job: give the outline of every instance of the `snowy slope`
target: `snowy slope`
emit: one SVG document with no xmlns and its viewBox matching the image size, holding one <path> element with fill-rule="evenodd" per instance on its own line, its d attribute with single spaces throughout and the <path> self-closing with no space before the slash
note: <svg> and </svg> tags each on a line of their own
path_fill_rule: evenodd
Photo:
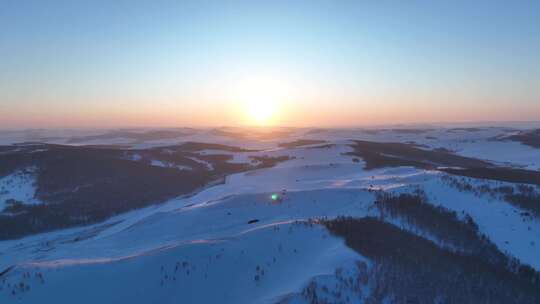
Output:
<svg viewBox="0 0 540 304">
<path fill-rule="evenodd" d="M 515 151 L 506 156 L 488 144 L 487 138 L 502 130 L 490 130 L 462 139 L 466 136 L 437 129 L 429 133 L 415 134 L 386 131 L 373 135 L 354 130 L 341 130 L 305 135 L 309 130 L 294 133 L 285 139 L 263 141 L 231 139 L 205 133 L 190 136 L 189 140 L 214 142 L 264 150 L 256 152 L 231 152 L 216 150 L 202 150 L 200 154 L 225 154 L 234 156 L 232 162 L 246 162 L 250 156 L 289 156 L 293 158 L 274 167 L 231 175 L 222 184 L 210 186 L 191 196 L 176 198 L 161 204 L 118 215 L 98 224 L 30 236 L 18 240 L 0 241 L 0 303 L 34 303 L 44 301 L 54 303 L 270 303 L 306 303 L 300 293 L 312 281 L 335 283 L 337 268 L 353 276 L 357 261 L 370 262 L 345 245 L 343 240 L 331 235 L 324 227 L 308 221 L 314 218 L 334 218 L 342 215 L 358 217 L 378 215 L 373 207 L 375 190 L 407 192 L 421 186 L 430 197 L 430 202 L 471 216 L 484 234 L 504 252 L 540 270 L 540 220 L 522 217 L 521 210 L 501 200 L 493 200 L 458 191 L 442 182 L 443 173 L 406 167 L 363 170 L 363 162 L 353 162 L 353 158 L 344 154 L 353 150 L 349 145 L 351 139 L 390 141 L 414 141 L 434 148 L 447 147 L 467 155 L 534 168 L 535 154 L 520 144 L 504 142 L 491 143 Z M 7 183 L 20 185 L 18 193 L 11 188 L 0 199 L 8 196 L 34 203 L 32 180 L 13 175 L 0 179 L 0 186 Z M 316 147 L 279 148 L 277 144 L 299 138 L 309 138 L 329 141 L 330 146 Z M 274 201 L 269 197 L 276 192 L 281 195 L 280 201 Z M 369 294 L 366 286 L 362 294 Z M 425 138 L 438 136 L 438 140 Z"/>
</svg>

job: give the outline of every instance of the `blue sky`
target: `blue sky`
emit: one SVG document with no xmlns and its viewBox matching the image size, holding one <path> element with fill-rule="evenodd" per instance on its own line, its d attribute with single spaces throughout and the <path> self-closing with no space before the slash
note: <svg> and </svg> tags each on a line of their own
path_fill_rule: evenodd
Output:
<svg viewBox="0 0 540 304">
<path fill-rule="evenodd" d="M 251 103 L 261 102 L 275 91 L 283 91 L 278 123 L 290 125 L 351 125 L 367 123 L 510 120 L 540 120 L 540 1 L 94 1 L 0 1 L 0 127 L 220 125 L 238 123 L 240 113 L 235 98 L 252 79 L 259 80 L 259 97 L 252 97 Z"/>
</svg>

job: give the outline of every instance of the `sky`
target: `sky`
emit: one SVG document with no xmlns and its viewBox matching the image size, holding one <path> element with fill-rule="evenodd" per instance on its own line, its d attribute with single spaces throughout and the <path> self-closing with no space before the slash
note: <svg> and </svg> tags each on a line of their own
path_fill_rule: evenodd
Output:
<svg viewBox="0 0 540 304">
<path fill-rule="evenodd" d="M 155 1 L 0 0 L 0 128 L 145 127 L 266 125 L 335 127 L 401 123 L 506 121 L 540 121 L 540 1 L 436 1 L 316 1 Z"/>
</svg>

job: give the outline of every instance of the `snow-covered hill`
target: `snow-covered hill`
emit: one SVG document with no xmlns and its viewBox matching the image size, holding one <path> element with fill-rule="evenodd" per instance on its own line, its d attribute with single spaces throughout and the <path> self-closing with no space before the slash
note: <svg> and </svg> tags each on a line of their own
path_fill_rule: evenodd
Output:
<svg viewBox="0 0 540 304">
<path fill-rule="evenodd" d="M 324 223 L 345 216 L 359 219 L 369 217 L 390 224 L 431 244 L 449 256 L 466 249 L 444 246 L 455 243 L 455 235 L 442 236 L 422 226 L 415 226 L 402 215 L 390 216 L 382 211 L 378 201 L 381 193 L 396 195 L 423 190 L 429 205 L 442 208 L 424 212 L 439 212 L 437 216 L 449 218 L 450 227 L 460 227 L 469 218 L 481 244 L 483 237 L 492 255 L 502 253 L 517 264 L 503 266 L 486 261 L 486 267 L 496 267 L 521 284 L 517 287 L 503 284 L 498 290 L 511 289 L 527 301 L 537 295 L 529 289 L 539 284 L 516 268 L 529 265 L 533 274 L 540 269 L 540 218 L 533 208 L 510 201 L 507 196 L 496 196 L 473 189 L 487 183 L 494 187 L 518 185 L 508 182 L 458 176 L 422 166 L 385 166 L 365 170 L 366 160 L 354 154 L 353 140 L 409 143 L 414 147 L 427 150 L 443 148 L 464 156 L 478 158 L 506 168 L 525 168 L 533 171 L 540 169 L 540 150 L 512 141 L 493 141 L 495 137 L 512 131 L 507 128 L 465 129 L 432 128 L 428 130 L 292 130 L 276 138 L 259 134 L 233 138 L 229 133 L 195 129 L 179 138 L 136 142 L 132 149 L 168 146 L 188 141 L 215 143 L 247 149 L 238 151 L 216 148 L 194 151 L 190 157 L 224 155 L 231 164 L 252 164 L 252 169 L 226 175 L 223 183 L 209 185 L 188 196 L 180 196 L 158 204 L 128 211 L 93 224 L 57 230 L 0 242 L 0 303 L 258 303 L 361 303 L 383 299 L 389 303 L 399 302 L 404 292 L 415 293 L 410 290 L 381 291 L 381 282 L 372 279 L 383 264 L 371 252 L 359 250 L 346 238 L 328 230 Z M 0 199 L 11 197 L 26 203 L 43 204 L 34 198 L 36 190 L 31 171 L 26 176 L 19 172 L 2 177 Z M 256 167 L 257 156 L 275 158 L 287 156 L 288 160 L 276 163 L 271 167 Z M 306 145 L 283 145 L 301 139 L 322 141 Z M 463 190 L 450 179 L 471 184 Z M 440 303 L 450 302 L 448 295 L 441 291 Z M 101 137 L 86 134 L 93 144 Z M 105 144 L 123 144 L 107 137 Z M 539 193 L 538 185 L 532 183 L 533 192 Z M 474 257 L 484 262 L 483 255 Z M 456 218 L 446 215 L 455 212 Z"/>
</svg>

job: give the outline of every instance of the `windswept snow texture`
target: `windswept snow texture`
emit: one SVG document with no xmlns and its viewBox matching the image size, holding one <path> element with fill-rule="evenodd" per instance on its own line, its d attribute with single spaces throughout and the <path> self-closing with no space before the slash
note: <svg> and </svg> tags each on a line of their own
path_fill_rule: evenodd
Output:
<svg viewBox="0 0 540 304">
<path fill-rule="evenodd" d="M 495 197 L 457 188 L 447 181 L 451 178 L 463 179 L 437 170 L 409 166 L 383 167 L 368 170 L 361 156 L 353 155 L 355 141 L 402 143 L 419 149 L 444 151 L 499 166 L 538 170 L 540 166 L 540 150 L 514 141 L 499 141 L 494 138 L 519 132 L 524 127 L 455 127 L 430 126 L 425 128 L 390 127 L 373 129 L 284 129 L 247 131 L 243 129 L 227 128 L 206 130 L 184 129 L 161 133 L 156 131 L 104 132 L 57 133 L 54 140 L 64 143 L 76 137 L 75 144 L 125 144 L 127 140 L 116 135 L 129 137 L 135 151 L 128 160 L 140 161 L 142 150 L 158 147 L 171 147 L 189 142 L 217 144 L 208 148 L 191 150 L 189 159 L 211 171 L 213 166 L 203 158 L 218 155 L 230 157 L 227 163 L 257 165 L 260 157 L 290 157 L 274 166 L 227 175 L 223 183 L 210 185 L 191 195 L 178 197 L 159 204 L 118 214 L 99 223 L 29 236 L 15 240 L 0 241 L 0 303 L 347 303 L 363 303 L 375 294 L 389 303 L 398 302 L 395 294 L 380 295 L 381 289 L 365 275 L 376 271 L 377 261 L 356 251 L 341 237 L 330 232 L 321 222 L 345 216 L 355 218 L 376 218 L 433 243 L 439 250 L 449 250 L 448 242 L 397 219 L 385 217 L 377 206 L 377 193 L 414 193 L 422 188 L 428 204 L 456 212 L 458 220 L 467 220 L 502 253 L 531 268 L 530 274 L 540 270 L 540 217 L 500 197 Z M 10 197 L 28 204 L 40 204 L 33 198 L 36 191 L 30 171 L 18 171 L 0 178 L 0 210 Z M 470 185 L 519 186 L 515 184 L 481 179 L 465 178 Z M 39 134 L 9 133 L 8 142 L 19 136 L 26 139 L 30 136 L 45 138 L 47 133 L 43 130 Z M 151 166 L 168 167 L 173 165 L 153 158 Z M 10 148 L 4 148 L 0 153 L 16 153 Z M 190 167 L 178 166 L 178 170 L 189 171 Z"/>
</svg>

